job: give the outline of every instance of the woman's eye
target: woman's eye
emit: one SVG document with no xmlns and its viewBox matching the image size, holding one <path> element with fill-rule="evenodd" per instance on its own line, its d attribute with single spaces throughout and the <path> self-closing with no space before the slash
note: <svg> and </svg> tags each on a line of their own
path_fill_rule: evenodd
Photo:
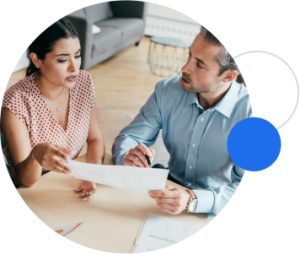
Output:
<svg viewBox="0 0 300 254">
<path fill-rule="evenodd" d="M 67 59 L 63 59 L 65 60 L 58 60 L 59 63 L 63 63 L 67 61 Z M 75 56 L 75 58 L 80 58 L 81 56 L 82 55 L 79 55 Z"/>
</svg>

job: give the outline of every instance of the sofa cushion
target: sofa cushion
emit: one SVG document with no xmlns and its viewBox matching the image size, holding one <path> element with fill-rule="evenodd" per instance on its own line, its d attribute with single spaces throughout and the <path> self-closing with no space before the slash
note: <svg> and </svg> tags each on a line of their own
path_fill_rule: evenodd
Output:
<svg viewBox="0 0 300 254">
<path fill-rule="evenodd" d="M 131 38 L 137 35 L 143 34 L 144 32 L 144 22 L 142 19 L 136 18 L 112 18 L 99 22 L 97 22 L 96 25 L 101 28 L 101 29 L 105 27 L 108 28 L 114 28 L 119 30 L 122 34 L 122 41 L 126 41 Z"/>
<path fill-rule="evenodd" d="M 108 1 L 109 3 L 114 17 L 123 17 L 138 18 L 142 19 L 143 17 L 144 11 L 144 7 L 145 1 L 143 0 L 110 0 Z"/>
<path fill-rule="evenodd" d="M 97 4 L 84 8 L 86 15 L 86 16 L 91 17 L 94 23 L 108 18 L 112 17 L 112 12 L 110 6 L 108 2 L 103 3 Z"/>
<path fill-rule="evenodd" d="M 120 30 L 112 27 L 101 27 L 100 26 L 101 32 L 98 33 L 93 35 L 92 52 L 92 58 L 93 58 L 107 51 L 121 43 L 122 39 L 122 34 Z"/>
</svg>

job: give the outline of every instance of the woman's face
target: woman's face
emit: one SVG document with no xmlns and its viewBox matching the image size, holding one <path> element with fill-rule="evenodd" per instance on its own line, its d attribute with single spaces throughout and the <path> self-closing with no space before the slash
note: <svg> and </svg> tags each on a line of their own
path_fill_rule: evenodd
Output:
<svg viewBox="0 0 300 254">
<path fill-rule="evenodd" d="M 79 70 L 81 63 L 81 52 L 79 39 L 76 37 L 72 37 L 68 38 L 64 38 L 57 41 L 53 47 L 53 51 L 47 54 L 44 60 L 39 60 L 39 67 L 42 78 L 45 79 L 52 84 L 70 89 L 73 88 L 78 77 Z"/>
</svg>

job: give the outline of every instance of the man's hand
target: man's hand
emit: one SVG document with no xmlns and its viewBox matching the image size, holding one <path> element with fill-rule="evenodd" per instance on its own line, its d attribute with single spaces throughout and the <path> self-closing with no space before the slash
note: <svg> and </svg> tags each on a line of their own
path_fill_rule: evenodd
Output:
<svg viewBox="0 0 300 254">
<path fill-rule="evenodd" d="M 190 198 L 190 194 L 187 191 L 173 187 L 167 185 L 163 191 L 149 191 L 149 196 L 157 201 L 157 205 L 161 210 L 171 214 L 179 214 L 186 209 L 187 204 Z"/>
<path fill-rule="evenodd" d="M 124 166 L 130 166 L 146 168 L 150 167 L 147 162 L 145 155 L 147 155 L 151 161 L 152 162 L 154 158 L 155 151 L 153 149 L 149 149 L 146 145 L 141 143 L 141 144 L 130 150 L 129 151 L 129 152 L 124 159 L 124 163 L 123 161 Z"/>
</svg>

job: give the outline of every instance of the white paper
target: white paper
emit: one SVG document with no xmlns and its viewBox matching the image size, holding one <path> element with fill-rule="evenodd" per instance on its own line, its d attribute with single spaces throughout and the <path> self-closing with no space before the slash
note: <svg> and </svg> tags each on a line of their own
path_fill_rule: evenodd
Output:
<svg viewBox="0 0 300 254">
<path fill-rule="evenodd" d="M 152 251 L 167 247 L 183 240 L 197 232 L 204 226 L 199 225 L 195 225 L 191 223 L 184 222 L 153 214 L 149 213 L 148 212 L 140 229 L 138 237 L 133 248 L 132 253 L 135 253 Z"/>
<path fill-rule="evenodd" d="M 55 232 L 65 237 L 67 235 L 77 229 L 84 224 L 87 220 L 86 220 L 76 223 L 64 226 L 52 228 Z"/>
<path fill-rule="evenodd" d="M 101 30 L 98 26 L 94 25 L 92 27 L 92 34 L 95 34 L 100 32 Z"/>
<path fill-rule="evenodd" d="M 84 163 L 75 161 L 69 161 L 68 166 L 72 169 L 74 177 L 80 179 L 114 187 L 119 188 L 126 189 L 148 193 L 148 191 L 153 190 L 163 190 L 165 186 L 169 170 L 164 169 L 142 168 L 125 166 L 109 165 L 104 165 Z"/>
</svg>

